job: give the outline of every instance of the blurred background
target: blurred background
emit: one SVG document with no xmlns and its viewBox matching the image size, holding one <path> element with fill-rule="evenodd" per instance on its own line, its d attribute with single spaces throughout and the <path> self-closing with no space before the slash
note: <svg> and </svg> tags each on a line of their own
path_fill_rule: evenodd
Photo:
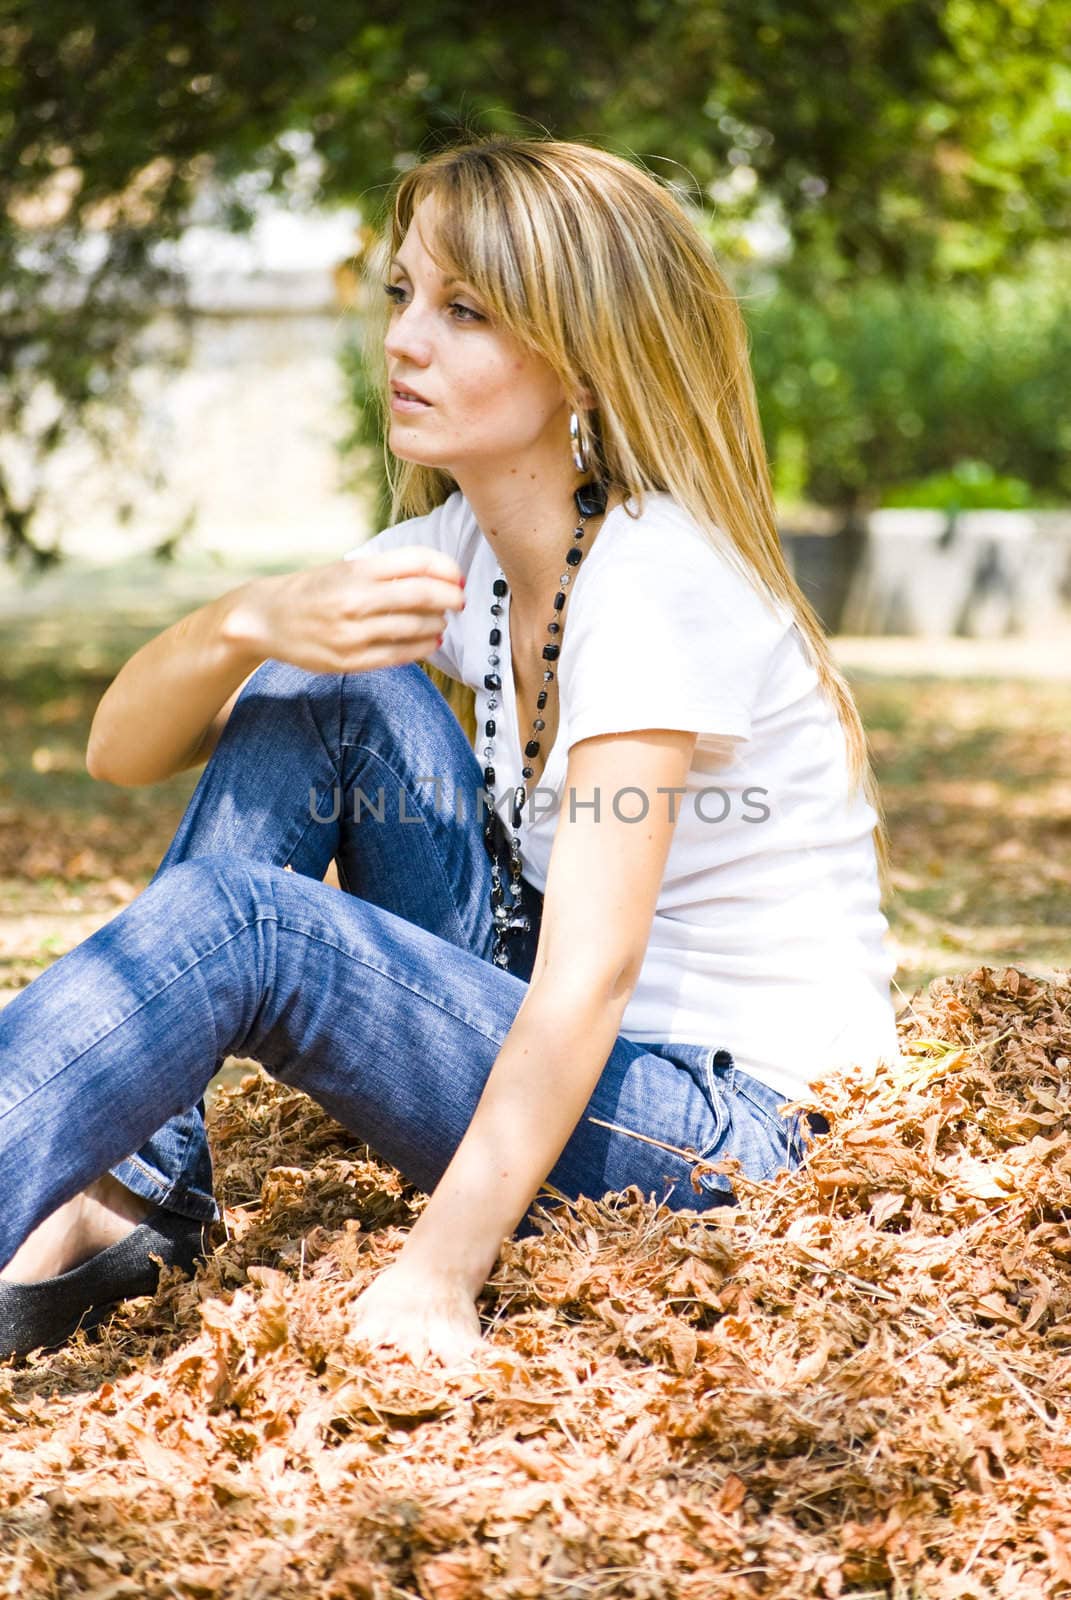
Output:
<svg viewBox="0 0 1071 1600">
<path fill-rule="evenodd" d="M 934 975 L 986 963 L 1045 973 L 1071 965 L 1071 154 L 1071 4 L 1064 0 L 887 0 L 825 7 L 765 0 L 544 0 L 536 28 L 523 8 L 328 0 L 166 4 L 49 2 L 0 10 L 0 1000 L 106 919 L 147 882 L 197 776 L 136 792 L 91 782 L 83 769 L 88 720 L 111 676 L 137 646 L 186 611 L 253 575 L 334 559 L 384 523 L 381 444 L 363 400 L 361 261 L 394 175 L 443 143 L 496 130 L 588 139 L 638 159 L 673 187 L 714 246 L 744 306 L 786 549 L 797 578 L 825 621 L 861 704 L 890 817 L 896 892 L 889 906 L 903 1000 Z"/>
</svg>

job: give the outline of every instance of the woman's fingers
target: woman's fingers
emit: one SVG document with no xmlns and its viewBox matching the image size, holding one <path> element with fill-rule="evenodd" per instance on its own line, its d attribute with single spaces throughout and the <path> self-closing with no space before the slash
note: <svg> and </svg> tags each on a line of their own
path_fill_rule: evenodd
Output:
<svg viewBox="0 0 1071 1600">
<path fill-rule="evenodd" d="M 384 1327 L 380 1330 L 363 1329 L 353 1332 L 351 1336 L 353 1343 L 370 1351 L 393 1350 L 419 1367 L 434 1359 L 448 1368 L 472 1363 L 482 1342 L 479 1338 L 465 1339 L 438 1329 L 410 1328 L 404 1332 Z"/>
<path fill-rule="evenodd" d="M 395 579 L 374 582 L 355 591 L 345 592 L 338 596 L 340 614 L 353 620 L 372 619 L 395 619 L 400 623 L 402 619 L 411 617 L 443 623 L 451 614 L 463 610 L 463 603 L 456 598 L 454 588 L 437 580 L 417 579 Z"/>
<path fill-rule="evenodd" d="M 355 556 L 267 580 L 258 591 L 260 610 L 258 634 L 266 654 L 308 671 L 350 673 L 418 660 L 434 651 L 452 613 L 465 605 L 459 566 L 444 554 L 420 546 Z"/>
<path fill-rule="evenodd" d="M 353 638 L 355 643 L 366 643 L 403 642 L 429 637 L 435 638 L 444 631 L 449 619 L 449 613 L 439 610 L 427 612 L 404 611 L 378 614 L 353 623 Z"/>
<path fill-rule="evenodd" d="M 374 553 L 363 559 L 347 558 L 352 578 L 343 584 L 339 600 L 344 614 L 352 623 L 352 632 L 344 647 L 352 653 L 343 670 L 364 670 L 419 659 L 435 650 L 453 612 L 462 610 L 465 602 L 458 565 L 440 553 L 417 546 L 398 550 Z"/>
<path fill-rule="evenodd" d="M 434 652 L 444 631 L 445 623 L 442 617 L 402 621 L 389 616 L 374 619 L 368 624 L 354 626 L 351 638 L 340 645 L 334 666 L 334 670 L 355 672 L 417 660 Z"/>
<path fill-rule="evenodd" d="M 460 610 L 465 605 L 461 569 L 452 559 L 437 551 L 415 546 L 363 554 L 358 552 L 344 560 L 352 575 L 350 584 L 344 585 L 348 597 L 364 604 L 370 612 L 397 611 Z"/>
<path fill-rule="evenodd" d="M 392 1347 L 420 1365 L 432 1357 L 449 1367 L 472 1357 L 481 1344 L 479 1317 L 472 1299 L 454 1283 L 440 1283 L 405 1266 L 400 1259 L 388 1267 L 361 1292 L 354 1305 L 349 1330 L 355 1344 L 373 1348 Z"/>
</svg>

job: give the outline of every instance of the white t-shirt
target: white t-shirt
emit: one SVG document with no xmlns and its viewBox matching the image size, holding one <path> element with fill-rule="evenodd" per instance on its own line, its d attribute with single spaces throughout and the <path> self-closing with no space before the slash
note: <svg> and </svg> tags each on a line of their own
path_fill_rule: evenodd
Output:
<svg viewBox="0 0 1071 1600">
<path fill-rule="evenodd" d="M 684 795 L 644 797 L 636 790 L 600 798 L 624 816 L 640 818 L 644 804 L 675 805 L 677 820 L 641 973 L 622 1019 L 621 1032 L 636 1041 L 707 1043 L 729 1050 L 738 1066 L 788 1098 L 805 1095 L 812 1077 L 843 1066 L 896 1057 L 897 1037 L 889 983 L 896 963 L 887 949 L 873 837 L 876 814 L 859 789 L 849 796 L 846 742 L 836 711 L 822 692 L 789 609 L 760 597 L 740 569 L 727 538 L 718 550 L 667 492 L 648 492 L 639 518 L 635 501 L 609 511 L 574 575 L 558 662 L 559 732 L 523 813 L 520 835 L 524 877 L 542 892 L 564 792 L 568 750 L 575 741 L 598 734 L 656 727 L 695 731 L 698 737 Z M 502 571 L 461 492 L 427 515 L 391 526 L 349 555 L 413 544 L 434 546 L 455 558 L 466 577 L 466 608 L 450 614 L 442 645 L 427 660 L 477 692 L 475 750 L 482 768 L 493 579 Z M 494 765 L 500 813 L 522 770 L 505 597 Z M 522 708 L 525 738 L 535 709 Z"/>
</svg>

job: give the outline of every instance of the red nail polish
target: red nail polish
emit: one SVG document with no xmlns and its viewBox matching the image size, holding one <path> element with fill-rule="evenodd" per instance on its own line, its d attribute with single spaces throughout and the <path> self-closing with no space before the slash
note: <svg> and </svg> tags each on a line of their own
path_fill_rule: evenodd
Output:
<svg viewBox="0 0 1071 1600">
<path fill-rule="evenodd" d="M 466 583 L 465 577 L 463 576 L 460 581 L 462 589 L 464 588 Z"/>
</svg>

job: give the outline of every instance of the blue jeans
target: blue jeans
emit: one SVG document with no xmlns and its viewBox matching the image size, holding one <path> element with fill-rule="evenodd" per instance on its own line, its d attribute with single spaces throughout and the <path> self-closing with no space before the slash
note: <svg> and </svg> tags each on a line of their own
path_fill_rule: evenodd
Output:
<svg viewBox="0 0 1071 1600">
<path fill-rule="evenodd" d="M 433 1189 L 468 1127 L 482 1089 L 525 994 L 534 959 L 542 896 L 525 884 L 532 931 L 514 944 L 508 972 L 491 964 L 490 868 L 477 801 L 483 768 L 442 695 L 417 664 L 352 675 L 315 675 L 269 660 L 245 686 L 152 884 L 112 921 L 51 966 L 0 1013 L 0 1265 L 41 1219 L 109 1168 L 138 1195 L 194 1219 L 216 1216 L 201 1100 L 226 1056 L 252 1056 L 282 1082 L 302 1089 L 420 1188 Z M 703 1209 L 734 1200 L 726 1177 L 710 1173 L 693 1191 L 686 1149 L 701 1157 L 737 1156 L 750 1176 L 764 1178 L 802 1159 L 801 1117 L 779 1118 L 779 1095 L 734 1067 L 729 1040 L 647 1045 L 619 1035 L 589 1102 L 548 1180 L 567 1195 L 601 1195 L 633 1185 L 673 1208 Z M 334 859 L 344 892 L 321 882 Z"/>
</svg>

